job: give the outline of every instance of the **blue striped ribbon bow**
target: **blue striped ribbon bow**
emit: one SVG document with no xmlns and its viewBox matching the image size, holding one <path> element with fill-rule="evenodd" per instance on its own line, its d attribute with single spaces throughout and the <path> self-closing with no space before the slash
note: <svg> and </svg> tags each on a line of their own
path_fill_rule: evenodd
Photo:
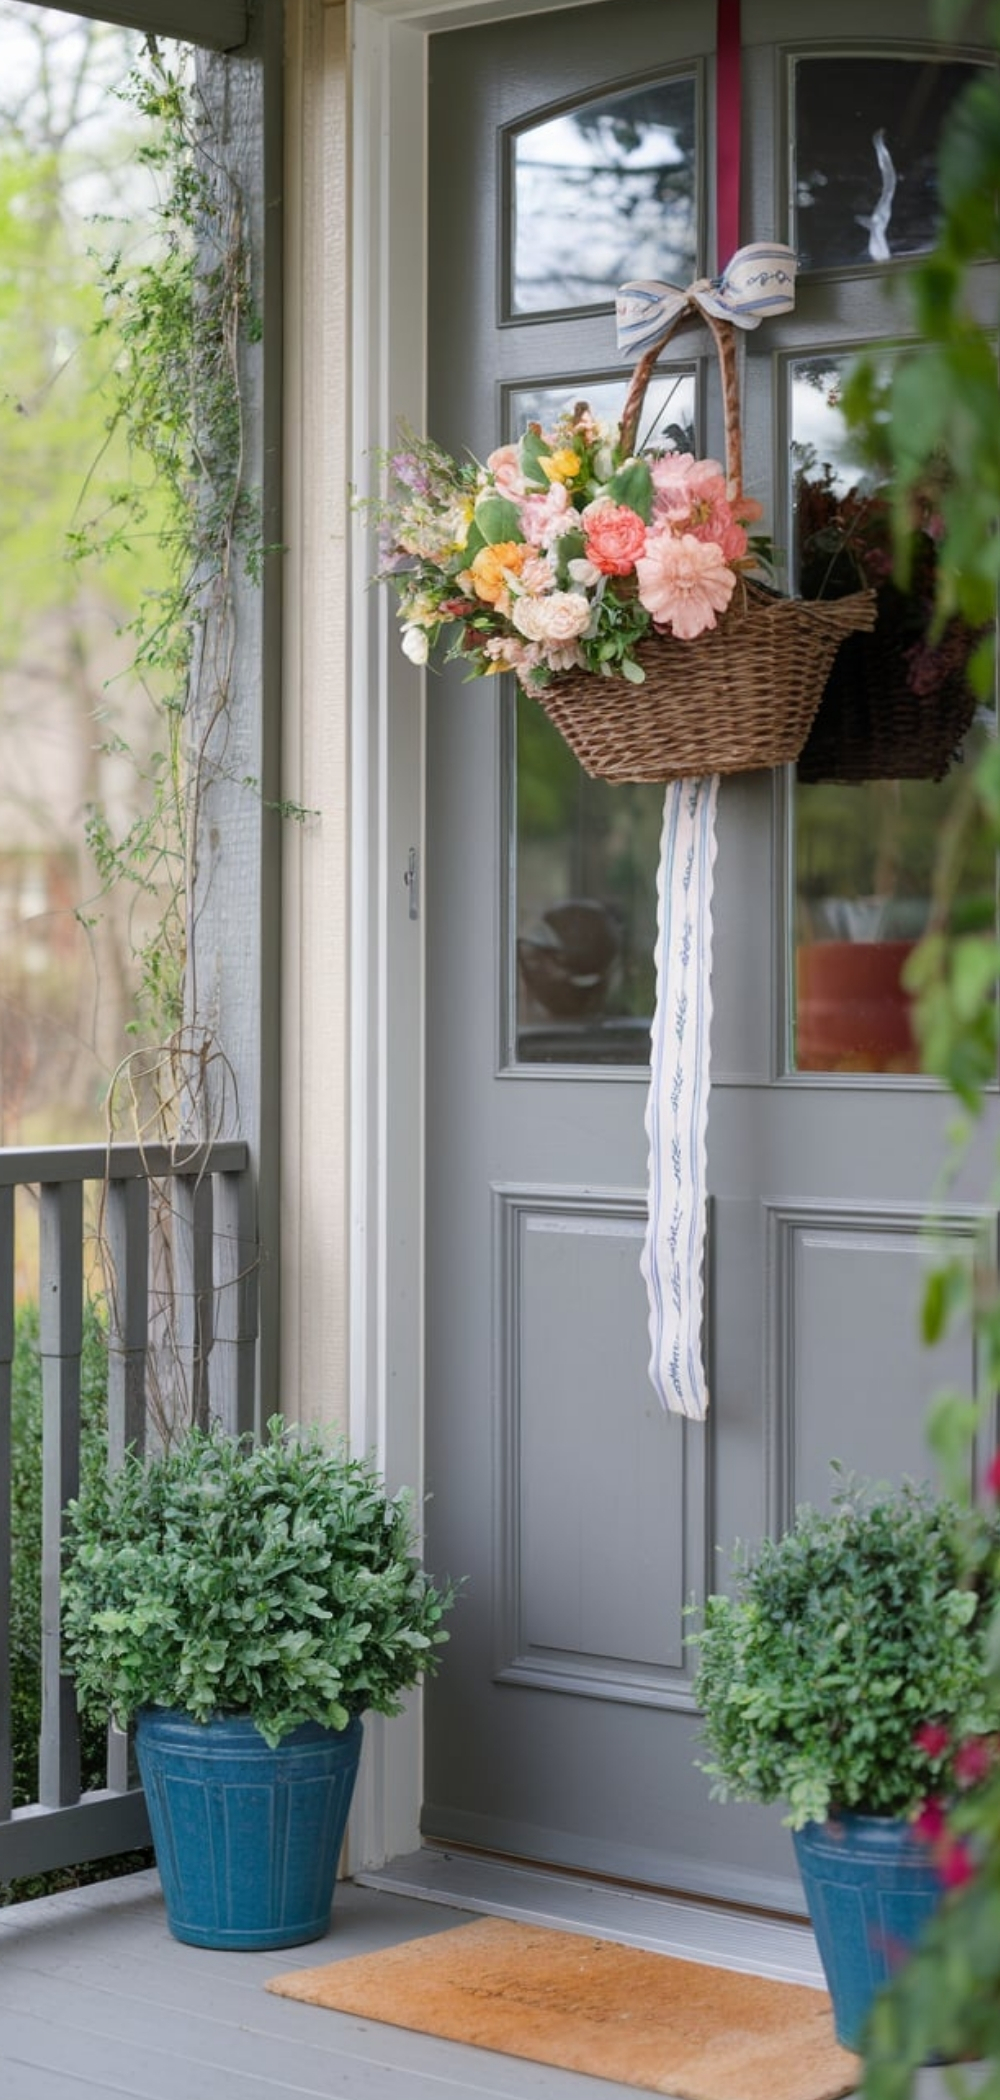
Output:
<svg viewBox="0 0 1000 2100">
<path fill-rule="evenodd" d="M 697 280 L 687 289 L 653 280 L 638 280 L 622 285 L 616 298 L 617 346 L 630 357 L 638 357 L 664 336 L 685 311 L 730 321 L 745 329 L 756 328 L 762 319 L 793 310 L 797 259 L 793 250 L 779 243 L 757 242 L 739 248 L 718 278 Z"/>
</svg>

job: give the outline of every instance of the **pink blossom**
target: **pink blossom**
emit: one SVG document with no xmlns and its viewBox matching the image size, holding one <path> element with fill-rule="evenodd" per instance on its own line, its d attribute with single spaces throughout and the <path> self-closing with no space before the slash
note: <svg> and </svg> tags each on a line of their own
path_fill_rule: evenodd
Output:
<svg viewBox="0 0 1000 2100">
<path fill-rule="evenodd" d="M 747 552 L 748 537 L 744 527 L 737 522 L 727 497 L 724 477 L 712 462 L 697 462 L 689 479 L 690 508 L 685 529 L 699 539 L 719 545 L 726 560 L 730 562 L 741 559 Z"/>
<path fill-rule="evenodd" d="M 975 1876 L 976 1867 L 966 1841 L 959 1838 L 949 1841 L 937 1863 L 942 1880 L 946 1888 L 957 1888 L 963 1886 Z"/>
<path fill-rule="evenodd" d="M 486 464 L 495 486 L 500 493 L 512 499 L 522 497 L 526 491 L 517 445 L 507 444 L 497 448 L 489 454 Z"/>
<path fill-rule="evenodd" d="M 536 646 L 532 646 L 514 636 L 489 636 L 483 644 L 485 654 L 501 668 L 514 671 L 522 683 L 527 685 L 532 671 L 542 662 L 542 651 Z"/>
<path fill-rule="evenodd" d="M 915 1732 L 913 1740 L 915 1745 L 930 1759 L 940 1759 L 949 1747 L 951 1738 L 948 1728 L 941 1723 L 925 1722 Z"/>
<path fill-rule="evenodd" d="M 636 512 L 627 506 L 610 503 L 590 507 L 585 553 L 588 560 L 604 574 L 623 576 L 629 574 L 646 545 L 646 526 Z"/>
<path fill-rule="evenodd" d="M 526 539 L 536 547 L 548 547 L 568 528 L 567 512 L 572 509 L 570 493 L 564 483 L 554 482 L 546 492 L 529 494 L 518 502 L 521 527 Z"/>
<path fill-rule="evenodd" d="M 728 606 L 736 580 L 718 545 L 686 533 L 677 538 L 668 529 L 648 536 L 646 553 L 635 562 L 641 604 L 651 613 L 657 626 L 668 627 L 681 639 L 692 639 L 716 625 L 716 616 Z"/>
<path fill-rule="evenodd" d="M 664 517 L 670 517 L 672 521 L 682 522 L 690 509 L 690 474 L 697 464 L 692 454 L 667 453 L 649 463 L 654 492 L 654 517 L 662 521 Z"/>
<path fill-rule="evenodd" d="M 953 1770 L 956 1783 L 963 1786 L 974 1785 L 983 1780 L 991 1769 L 995 1760 L 995 1747 L 990 1739 L 980 1736 L 968 1738 L 957 1747 L 953 1762 Z"/>
<path fill-rule="evenodd" d="M 538 595 L 552 590 L 556 581 L 555 571 L 551 562 L 542 554 L 531 554 L 522 567 L 518 579 L 521 590 L 531 595 Z"/>
<path fill-rule="evenodd" d="M 915 1835 L 923 1841 L 932 1845 L 937 1844 L 942 1838 L 945 1828 L 945 1804 L 939 1797 L 928 1797 L 921 1805 L 912 1825 Z"/>
<path fill-rule="evenodd" d="M 998 1452 L 987 1469 L 984 1482 L 986 1489 L 995 1497 L 1000 1498 L 1000 1452 Z"/>
</svg>

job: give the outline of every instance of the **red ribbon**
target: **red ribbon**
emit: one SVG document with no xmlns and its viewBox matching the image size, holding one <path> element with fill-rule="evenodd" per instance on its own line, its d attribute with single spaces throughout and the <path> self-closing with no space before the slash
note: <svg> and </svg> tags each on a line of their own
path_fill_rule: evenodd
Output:
<svg viewBox="0 0 1000 2100">
<path fill-rule="evenodd" d="M 716 273 L 722 271 L 740 244 L 740 203 L 741 41 L 740 0 L 717 0 L 716 92 Z"/>
</svg>

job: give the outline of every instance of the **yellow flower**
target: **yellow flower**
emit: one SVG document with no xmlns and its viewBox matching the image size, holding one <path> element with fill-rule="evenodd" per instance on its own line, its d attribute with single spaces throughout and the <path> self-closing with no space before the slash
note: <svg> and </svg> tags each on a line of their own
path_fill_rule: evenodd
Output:
<svg viewBox="0 0 1000 2100">
<path fill-rule="evenodd" d="M 447 521 L 452 534 L 452 552 L 458 552 L 465 548 L 474 513 L 474 500 L 470 497 L 458 502 L 451 507 L 447 515 Z"/>
<path fill-rule="evenodd" d="M 506 542 L 487 545 L 476 554 L 471 565 L 471 579 L 476 595 L 484 601 L 495 605 L 505 595 L 508 576 L 518 574 L 530 550 L 525 543 Z"/>
<path fill-rule="evenodd" d="M 538 463 L 549 482 L 567 483 L 575 479 L 581 471 L 581 459 L 571 448 L 563 448 L 550 455 L 540 455 Z"/>
</svg>

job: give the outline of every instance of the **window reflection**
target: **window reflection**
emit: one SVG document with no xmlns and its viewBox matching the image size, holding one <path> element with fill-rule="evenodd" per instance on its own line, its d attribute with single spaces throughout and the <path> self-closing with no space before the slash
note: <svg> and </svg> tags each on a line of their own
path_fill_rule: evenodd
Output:
<svg viewBox="0 0 1000 2100">
<path fill-rule="evenodd" d="M 512 836 L 514 911 L 515 1053 L 518 1062 L 646 1066 L 655 987 L 656 877 L 664 789 L 652 784 L 614 784 L 589 778 L 531 695 L 517 692 Z M 548 428 L 563 407 L 584 396 L 598 418 L 616 424 L 626 391 L 623 381 L 577 382 L 561 387 L 520 388 L 508 398 L 508 431 L 517 431 L 534 419 Z M 663 448 L 691 449 L 694 443 L 695 379 L 690 369 L 658 374 L 647 398 L 646 425 Z"/>
<path fill-rule="evenodd" d="M 656 874 L 664 790 L 656 786 L 610 784 L 587 776 L 545 715 L 528 694 L 517 693 L 516 964 L 516 1057 L 521 1063 L 647 1064 L 655 984 Z"/>
<path fill-rule="evenodd" d="M 791 237 L 802 269 L 857 266 L 911 257 L 932 247 L 939 220 L 935 165 L 942 126 L 951 104 L 973 75 L 972 62 L 933 63 L 920 57 L 828 56 L 793 61 L 793 221 Z"/>
<path fill-rule="evenodd" d="M 627 279 L 648 276 L 688 282 L 695 272 L 697 240 L 695 141 L 696 97 L 694 77 L 676 78 L 578 108 L 517 134 L 511 144 L 513 215 L 511 309 L 518 313 L 559 310 L 613 301 L 619 285 Z"/>
<path fill-rule="evenodd" d="M 903 973 L 911 950 L 927 928 L 942 828 L 963 791 L 962 770 L 953 763 L 965 738 L 971 747 L 985 732 L 974 729 L 975 702 L 964 673 L 976 637 L 956 620 L 933 645 L 929 637 L 935 558 L 933 490 L 915 510 L 910 585 L 904 592 L 894 581 L 888 513 L 882 488 L 852 464 L 838 405 L 843 366 L 834 358 L 818 357 L 797 362 L 791 369 L 791 449 L 795 473 L 793 537 L 797 586 L 806 596 L 838 596 L 868 584 L 879 592 L 875 634 L 853 637 L 840 650 L 797 774 L 794 805 L 795 862 L 793 1064 L 797 1070 L 902 1073 L 920 1070 Z M 952 924 L 960 930 L 993 925 L 995 916 L 994 858 L 986 838 L 967 830 L 951 906 Z"/>
</svg>

